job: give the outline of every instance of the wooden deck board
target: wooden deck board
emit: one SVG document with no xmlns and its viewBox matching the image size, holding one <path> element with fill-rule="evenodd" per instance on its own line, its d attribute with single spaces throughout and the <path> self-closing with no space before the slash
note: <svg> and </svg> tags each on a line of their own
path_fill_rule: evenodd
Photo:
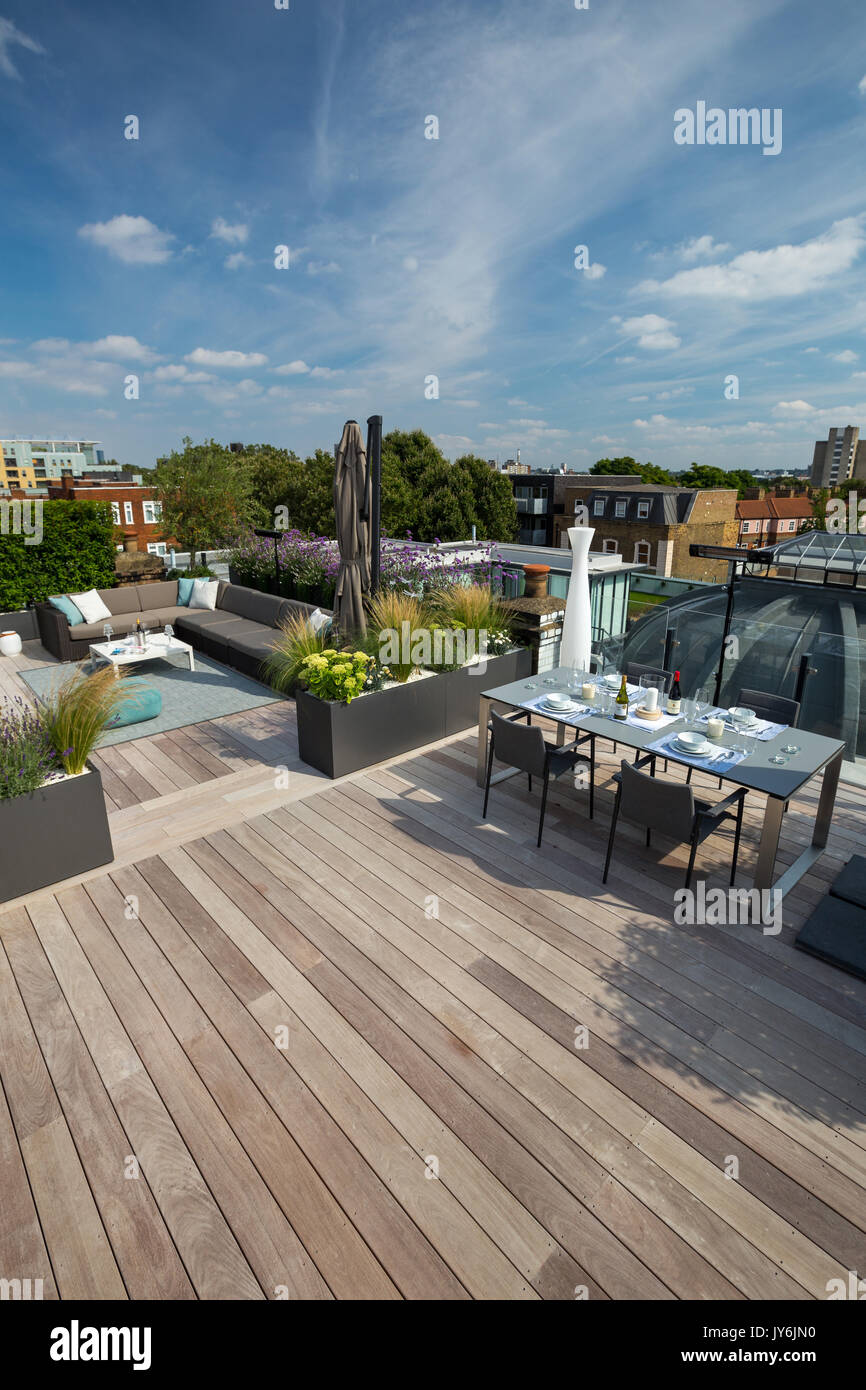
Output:
<svg viewBox="0 0 866 1390">
<path fill-rule="evenodd" d="M 866 985 L 793 949 L 794 935 L 837 871 L 862 845 L 866 808 L 858 788 L 842 785 L 827 851 L 786 900 L 778 936 L 744 925 L 675 927 L 671 901 L 685 866 L 682 847 L 650 848 L 624 826 L 607 886 L 600 877 L 617 758 L 601 743 L 596 820 L 587 821 L 585 794 L 562 782 L 552 788 L 543 849 L 535 848 L 534 810 L 520 781 L 497 785 L 484 823 L 469 734 L 332 784 L 299 763 L 294 703 L 284 702 L 98 751 L 116 863 L 0 911 L 0 1278 L 42 1278 L 45 1298 L 570 1299 L 583 1287 L 591 1298 L 822 1299 L 829 1279 L 866 1266 Z M 793 800 L 783 823 L 779 861 L 790 864 L 808 842 L 820 788 L 812 784 Z M 731 840 L 723 834 L 700 847 L 699 870 L 711 886 L 723 886 Z M 35 642 L 0 672 L 3 694 L 28 696 L 19 672 L 50 662 Z M 762 799 L 748 799 L 742 866 L 755 864 Z M 131 1155 L 141 1166 L 137 1182 L 118 1174 Z"/>
</svg>

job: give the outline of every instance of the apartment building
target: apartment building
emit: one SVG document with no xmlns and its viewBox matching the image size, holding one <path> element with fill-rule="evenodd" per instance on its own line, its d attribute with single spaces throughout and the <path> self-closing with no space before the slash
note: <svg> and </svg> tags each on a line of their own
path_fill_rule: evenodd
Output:
<svg viewBox="0 0 866 1390">
<path fill-rule="evenodd" d="M 814 487 L 831 488 L 836 487 L 853 478 L 859 479 L 866 478 L 866 442 L 859 439 L 859 427 L 850 425 L 841 429 L 830 429 L 827 441 L 815 441 L 811 474 L 811 482 Z"/>
<path fill-rule="evenodd" d="M 48 496 L 53 499 L 78 499 L 106 501 L 110 504 L 115 525 L 123 535 L 117 540 L 118 549 L 131 548 L 130 542 L 134 540 L 136 549 L 164 557 L 175 543 L 173 539 L 163 537 L 160 504 L 156 501 L 154 488 L 129 480 L 104 484 L 97 479 L 66 479 L 57 485 L 48 487 Z"/>
<path fill-rule="evenodd" d="M 24 439 L 0 439 L 0 489 L 30 489 L 44 487 L 49 483 L 67 477 L 79 477 L 88 472 L 99 472 L 106 468 L 104 451 L 99 441 Z"/>
<path fill-rule="evenodd" d="M 642 483 L 637 477 L 585 475 L 583 480 L 567 475 L 560 478 L 561 508 L 554 515 L 554 546 L 568 545 L 567 530 L 573 524 L 575 512 L 588 511 L 588 524 L 596 530 L 590 550 L 620 556 L 623 561 L 650 566 L 659 576 L 674 576 L 720 582 L 727 578 L 727 563 L 689 555 L 691 544 L 736 546 L 740 528 L 736 517 L 737 489 L 693 489 Z"/>
</svg>

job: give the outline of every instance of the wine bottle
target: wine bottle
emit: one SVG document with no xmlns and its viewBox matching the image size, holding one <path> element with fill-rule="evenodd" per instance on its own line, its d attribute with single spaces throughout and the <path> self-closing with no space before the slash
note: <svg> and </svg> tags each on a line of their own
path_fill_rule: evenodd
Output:
<svg viewBox="0 0 866 1390">
<path fill-rule="evenodd" d="M 616 698 L 614 714 L 616 719 L 623 720 L 627 719 L 629 711 L 629 701 L 626 676 L 623 675 L 620 689 Z"/>
<path fill-rule="evenodd" d="M 674 679 L 668 694 L 667 703 L 667 713 L 673 715 L 679 715 L 681 706 L 680 672 L 676 671 L 674 675 Z"/>
</svg>

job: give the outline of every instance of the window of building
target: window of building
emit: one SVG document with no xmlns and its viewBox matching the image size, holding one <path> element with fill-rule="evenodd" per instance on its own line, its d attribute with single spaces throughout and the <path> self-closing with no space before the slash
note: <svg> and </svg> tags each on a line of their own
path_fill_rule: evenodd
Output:
<svg viewBox="0 0 866 1390">
<path fill-rule="evenodd" d="M 634 559 L 634 563 L 639 564 L 649 564 L 651 556 L 651 545 L 647 542 L 639 542 L 635 544 Z"/>
<path fill-rule="evenodd" d="M 747 534 L 750 530 L 751 525 L 749 521 L 742 521 L 742 532 Z"/>
<path fill-rule="evenodd" d="M 119 502 L 115 501 L 111 502 L 112 517 L 114 524 L 119 526 L 121 522 L 120 509 Z"/>
<path fill-rule="evenodd" d="M 593 506 L 593 514 L 596 516 L 603 516 L 605 509 L 605 499 L 595 499 Z"/>
<path fill-rule="evenodd" d="M 617 499 L 615 503 L 615 516 L 618 518 L 623 518 L 626 516 L 627 504 L 627 499 Z"/>
<path fill-rule="evenodd" d="M 166 556 L 166 543 L 162 542 L 149 542 L 147 546 L 148 553 L 161 556 Z"/>
<path fill-rule="evenodd" d="M 604 539 L 602 543 L 602 551 L 606 554 L 616 554 L 618 551 L 618 542 L 614 539 Z"/>
<path fill-rule="evenodd" d="M 637 513 L 638 519 L 642 519 L 645 520 L 649 518 L 650 510 L 650 505 L 649 501 L 638 501 Z"/>
<path fill-rule="evenodd" d="M 129 501 L 124 501 L 124 517 L 126 525 L 131 525 L 133 522 L 133 504 Z"/>
<path fill-rule="evenodd" d="M 154 524 L 160 519 L 162 511 L 161 503 L 151 500 L 143 502 L 144 520 L 146 524 Z"/>
</svg>

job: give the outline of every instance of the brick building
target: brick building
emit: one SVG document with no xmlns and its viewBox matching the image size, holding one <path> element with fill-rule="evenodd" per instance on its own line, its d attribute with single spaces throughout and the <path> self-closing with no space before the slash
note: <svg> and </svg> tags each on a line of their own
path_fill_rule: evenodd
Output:
<svg viewBox="0 0 866 1390">
<path fill-rule="evenodd" d="M 813 503 L 808 497 L 770 495 L 765 497 L 760 491 L 758 496 L 748 496 L 737 503 L 736 512 L 739 529 L 739 544 L 748 548 L 769 545 L 800 532 L 813 521 Z"/>
<path fill-rule="evenodd" d="M 588 524 L 596 530 L 590 550 L 619 555 L 626 562 L 648 565 L 660 576 L 672 576 L 722 582 L 727 578 L 727 563 L 690 556 L 689 549 L 692 544 L 736 546 L 740 527 L 736 517 L 737 489 L 692 489 L 643 483 L 637 477 L 588 475 L 582 478 L 565 475 L 558 479 L 557 500 L 563 505 L 554 517 L 554 545 L 568 545 L 566 531 L 573 523 L 575 509 L 588 508 Z"/>
<path fill-rule="evenodd" d="M 165 539 L 161 534 L 160 508 L 153 488 L 130 479 L 104 484 L 97 479 L 63 479 L 59 485 L 47 487 L 48 496 L 53 499 L 79 499 L 105 501 L 110 504 L 115 525 L 123 535 L 118 537 L 118 548 L 135 549 L 158 555 L 165 555 L 175 542 L 171 539 Z"/>
</svg>

